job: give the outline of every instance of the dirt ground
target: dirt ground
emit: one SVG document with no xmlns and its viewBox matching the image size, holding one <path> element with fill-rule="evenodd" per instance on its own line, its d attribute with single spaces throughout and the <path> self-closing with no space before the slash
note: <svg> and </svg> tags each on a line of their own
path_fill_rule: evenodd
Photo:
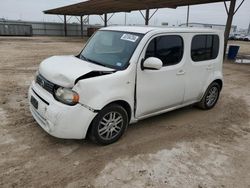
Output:
<svg viewBox="0 0 250 188">
<path fill-rule="evenodd" d="M 203 111 L 193 107 L 188 107 L 142 121 L 129 127 L 124 137 L 115 144 L 103 147 L 98 146 L 88 141 L 76 140 L 64 140 L 53 138 L 43 131 L 33 119 L 28 109 L 27 91 L 40 62 L 48 56 L 64 54 L 77 54 L 83 46 L 85 39 L 37 37 L 27 38 L 2 38 L 0 40 L 0 187 L 122 187 L 177 187 L 194 187 L 201 188 L 214 187 L 219 188 L 230 187 L 245 188 L 250 187 L 250 66 L 233 64 L 228 62 L 224 63 L 224 70 L 225 82 L 221 97 L 216 107 L 209 111 Z M 250 42 L 240 42 L 244 47 L 243 53 L 250 53 Z"/>
</svg>

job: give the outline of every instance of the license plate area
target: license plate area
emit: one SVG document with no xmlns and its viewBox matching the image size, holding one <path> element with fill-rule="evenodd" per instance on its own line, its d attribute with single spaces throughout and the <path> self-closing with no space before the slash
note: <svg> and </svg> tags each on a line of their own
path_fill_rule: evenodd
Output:
<svg viewBox="0 0 250 188">
<path fill-rule="evenodd" d="M 30 101 L 34 108 L 37 109 L 38 109 L 38 102 L 32 95 Z"/>
</svg>

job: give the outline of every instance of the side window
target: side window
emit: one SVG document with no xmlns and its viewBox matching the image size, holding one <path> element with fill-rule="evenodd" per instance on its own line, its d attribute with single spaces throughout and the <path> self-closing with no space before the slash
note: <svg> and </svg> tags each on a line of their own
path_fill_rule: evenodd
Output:
<svg viewBox="0 0 250 188">
<path fill-rule="evenodd" d="M 196 62 L 201 61 L 216 59 L 218 55 L 219 51 L 219 37 L 216 35 L 197 35 L 193 37 L 191 49 L 191 56 L 192 60 Z"/>
<path fill-rule="evenodd" d="M 155 57 L 161 59 L 163 63 L 163 66 L 168 66 L 177 64 L 182 60 L 183 54 L 184 45 L 183 44 L 183 40 L 181 36 L 173 35 L 168 35 L 166 36 L 162 36 L 154 38 L 149 44 L 146 53 L 145 58 L 151 57 Z"/>
</svg>

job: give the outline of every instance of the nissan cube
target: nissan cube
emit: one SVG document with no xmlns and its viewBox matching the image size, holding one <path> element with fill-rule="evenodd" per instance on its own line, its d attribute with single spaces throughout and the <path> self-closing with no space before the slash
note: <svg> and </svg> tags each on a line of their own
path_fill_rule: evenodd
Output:
<svg viewBox="0 0 250 188">
<path fill-rule="evenodd" d="M 35 120 L 46 132 L 55 137 L 67 139 L 83 139 L 87 137 L 99 144 L 104 145 L 114 143 L 124 134 L 128 125 L 143 119 L 177 109 L 189 105 L 195 104 L 201 108 L 207 110 L 212 109 L 217 102 L 223 85 L 222 65 L 223 59 L 224 36 L 222 32 L 208 29 L 188 28 L 126 27 L 112 27 L 102 28 L 93 35 L 78 56 L 53 56 L 43 61 L 40 65 L 35 78 L 30 87 L 28 95 L 30 110 Z"/>
</svg>

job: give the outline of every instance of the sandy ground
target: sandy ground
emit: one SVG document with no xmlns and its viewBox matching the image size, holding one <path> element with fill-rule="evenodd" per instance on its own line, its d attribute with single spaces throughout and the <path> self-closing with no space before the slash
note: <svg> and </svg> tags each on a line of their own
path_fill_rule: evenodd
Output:
<svg viewBox="0 0 250 188">
<path fill-rule="evenodd" d="M 118 142 L 110 146 L 100 147 L 88 141 L 77 140 L 64 140 L 53 138 L 43 131 L 32 118 L 28 108 L 27 93 L 28 87 L 40 62 L 45 58 L 52 55 L 69 54 L 77 54 L 81 49 L 85 40 L 80 39 L 62 38 L 36 37 L 32 38 L 0 38 L 0 187 L 123 187 L 195 187 L 199 188 L 216 187 L 231 187 L 246 188 L 250 186 L 250 66 L 233 64 L 228 62 L 224 64 L 225 84 L 218 105 L 210 111 L 202 111 L 193 107 L 188 107 L 145 120 L 129 127 L 125 136 Z M 250 54 L 250 43 L 239 43 L 244 46 L 244 53 Z"/>
</svg>

